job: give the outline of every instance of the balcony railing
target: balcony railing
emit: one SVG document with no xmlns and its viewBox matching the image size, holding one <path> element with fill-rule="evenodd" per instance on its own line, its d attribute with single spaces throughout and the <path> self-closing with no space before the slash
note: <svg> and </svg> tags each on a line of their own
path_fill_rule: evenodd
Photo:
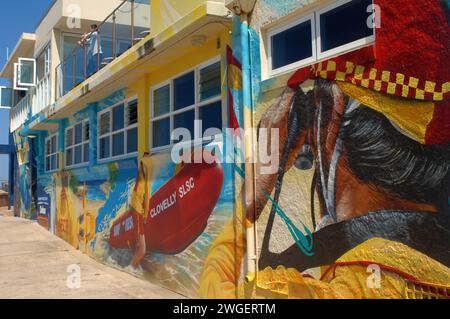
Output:
<svg viewBox="0 0 450 319">
<path fill-rule="evenodd" d="M 12 132 L 16 130 L 20 127 L 29 119 L 32 96 L 31 91 L 29 91 L 12 109 L 11 107 L 10 120 L 10 132 Z"/>
<path fill-rule="evenodd" d="M 31 117 L 35 115 L 44 109 L 51 104 L 51 95 L 50 74 L 47 74 L 40 80 L 36 86 L 29 89 L 26 94 L 15 106 L 11 108 L 10 119 L 10 131 L 13 132 L 25 123 Z"/>
<path fill-rule="evenodd" d="M 41 79 L 33 90 L 33 92 L 29 92 L 33 95 L 32 102 L 32 116 L 38 113 L 47 107 L 51 102 L 51 90 L 50 73 Z"/>
<path fill-rule="evenodd" d="M 124 0 L 98 27 L 98 40 L 101 50 L 97 50 L 96 54 L 91 54 L 89 44 L 79 46 L 65 56 L 63 61 L 55 68 L 55 100 L 59 99 L 85 80 L 118 57 L 146 36 L 150 31 L 150 0 Z M 15 131 L 28 121 L 31 117 L 39 113 L 52 103 L 51 74 L 47 74 L 38 82 L 36 86 L 29 89 L 26 95 L 10 111 L 10 132 Z"/>
<path fill-rule="evenodd" d="M 117 8 L 98 26 L 97 33 L 97 41 L 95 41 L 95 31 L 88 34 L 91 39 L 83 43 L 65 56 L 62 62 L 57 66 L 55 71 L 56 81 L 56 100 L 64 96 L 74 88 L 91 76 L 107 65 L 149 34 L 150 30 L 150 0 L 145 3 L 141 0 L 126 0 Z M 98 51 L 98 43 L 100 47 Z"/>
</svg>

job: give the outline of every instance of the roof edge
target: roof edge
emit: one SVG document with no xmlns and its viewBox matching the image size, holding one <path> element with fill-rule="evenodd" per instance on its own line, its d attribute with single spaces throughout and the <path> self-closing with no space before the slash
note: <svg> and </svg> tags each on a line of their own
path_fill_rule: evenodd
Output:
<svg viewBox="0 0 450 319">
<path fill-rule="evenodd" d="M 36 37 L 34 33 L 22 33 L 13 50 L 10 54 L 0 73 L 0 77 L 3 77 L 3 74 L 8 65 L 11 63 L 11 59 L 19 49 L 21 44 L 25 41 L 35 41 L 36 39 Z"/>
</svg>

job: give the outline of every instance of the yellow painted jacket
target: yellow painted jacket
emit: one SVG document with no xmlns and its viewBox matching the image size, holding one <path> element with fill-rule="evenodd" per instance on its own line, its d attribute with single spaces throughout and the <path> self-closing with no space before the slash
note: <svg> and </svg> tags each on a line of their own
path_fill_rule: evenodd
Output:
<svg viewBox="0 0 450 319">
<path fill-rule="evenodd" d="M 281 265 L 275 269 L 269 268 L 258 271 L 256 282 L 251 284 L 243 284 L 241 271 L 245 250 L 245 228 L 240 223 L 230 222 L 217 238 L 210 249 L 201 278 L 199 293 L 202 298 L 234 298 L 238 297 L 269 298 L 420 298 L 432 296 L 421 291 L 438 292 L 439 297 L 446 296 L 450 299 L 450 269 L 437 261 L 401 243 L 380 238 L 373 238 L 364 242 L 338 258 L 334 264 L 321 267 L 322 273 L 320 278 L 314 278 L 307 276 L 292 268 L 287 269 Z M 378 265 L 382 279 L 374 285 L 372 272 L 368 270 L 369 265 Z"/>
<path fill-rule="evenodd" d="M 79 247 L 78 236 L 78 221 L 75 212 L 75 208 L 70 190 L 67 186 L 61 186 L 60 196 L 57 197 L 57 208 L 56 221 L 57 225 L 56 232 L 59 237 L 66 241 L 74 247 L 77 248 Z"/>
<path fill-rule="evenodd" d="M 154 167 L 154 159 L 149 156 L 144 156 L 140 161 L 139 166 L 139 170 L 138 175 L 136 179 L 136 183 L 131 197 L 131 206 L 137 213 L 141 215 L 146 219 L 149 213 L 150 206 L 144 203 L 148 203 L 151 197 Z M 180 171 L 184 164 L 179 164 L 175 167 L 174 176 Z"/>
<path fill-rule="evenodd" d="M 144 219 L 148 216 L 149 210 L 149 205 L 144 204 L 149 202 L 151 194 L 151 189 L 153 174 L 153 165 L 151 157 L 145 157 L 140 160 L 138 174 L 133 192 L 131 198 L 131 207 L 139 214 L 144 217 Z"/>
</svg>

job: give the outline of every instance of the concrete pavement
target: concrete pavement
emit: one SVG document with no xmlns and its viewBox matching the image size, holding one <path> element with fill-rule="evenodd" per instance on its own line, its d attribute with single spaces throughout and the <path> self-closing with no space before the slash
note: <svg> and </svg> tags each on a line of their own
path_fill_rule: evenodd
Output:
<svg viewBox="0 0 450 319">
<path fill-rule="evenodd" d="M 34 222 L 13 217 L 7 217 L 4 211 L 0 215 L 0 298 L 86 298 L 90 299 L 105 298 L 153 298 L 176 299 L 183 297 L 175 293 L 152 284 L 146 281 L 99 263 L 75 249 L 64 241 L 51 234 Z M 67 280 L 70 275 L 67 271 L 69 265 L 78 265 L 81 270 L 80 277 L 81 287 L 77 289 L 71 289 L 67 287 Z"/>
</svg>

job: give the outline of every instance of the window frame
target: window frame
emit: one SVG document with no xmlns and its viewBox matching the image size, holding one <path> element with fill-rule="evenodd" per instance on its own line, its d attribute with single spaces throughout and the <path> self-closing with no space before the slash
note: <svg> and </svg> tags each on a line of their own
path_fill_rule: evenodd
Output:
<svg viewBox="0 0 450 319">
<path fill-rule="evenodd" d="M 44 155 L 45 153 L 44 160 L 44 171 L 47 173 L 51 173 L 56 172 L 61 170 L 60 156 L 59 145 L 60 143 L 59 138 L 59 134 L 60 133 L 56 132 L 52 134 L 45 138 L 44 145 Z M 56 155 L 56 163 L 57 167 L 54 169 L 49 169 L 47 166 L 47 158 L 50 158 L 50 167 L 51 165 L 51 157 Z M 53 153 L 51 153 L 52 145 L 51 146 L 51 141 L 55 136 L 56 145 L 55 149 L 57 150 Z M 50 142 L 50 153 L 47 153 L 47 142 Z"/>
<path fill-rule="evenodd" d="M 17 62 L 13 64 L 13 70 L 14 68 L 13 75 L 14 73 L 13 85 L 13 89 L 17 91 L 28 91 L 29 89 L 29 87 L 23 87 L 19 86 L 17 82 L 18 82 L 19 70 L 19 62 L 18 64 Z"/>
<path fill-rule="evenodd" d="M 276 27 L 272 29 L 268 30 L 266 37 L 267 45 L 267 56 L 269 72 L 270 77 L 280 74 L 295 68 L 299 68 L 306 65 L 314 63 L 317 59 L 316 33 L 315 18 L 315 14 L 316 13 L 312 12 L 308 14 L 303 16 L 299 19 L 294 19 L 289 22 Z M 312 56 L 292 63 L 276 69 L 273 69 L 272 46 L 272 40 L 274 36 L 279 34 L 294 27 L 306 22 L 311 21 L 312 52 Z"/>
<path fill-rule="evenodd" d="M 315 21 L 317 33 L 317 55 L 319 60 L 325 59 L 339 54 L 343 54 L 366 46 L 371 44 L 375 42 L 375 37 L 376 29 L 373 25 L 373 35 L 351 42 L 344 44 L 340 46 L 326 51 L 322 51 L 321 44 L 321 21 L 320 16 L 325 13 L 331 11 L 352 1 L 353 0 L 338 0 L 338 1 L 315 11 Z M 373 6 L 373 0 L 371 0 L 372 4 Z"/>
<path fill-rule="evenodd" d="M 175 116 L 187 112 L 194 110 L 195 116 L 195 120 L 199 120 L 200 112 L 200 108 L 221 101 L 221 110 L 222 126 L 225 127 L 227 120 L 226 109 L 223 102 L 222 91 L 222 70 L 223 65 L 220 54 L 218 55 L 180 73 L 173 76 L 166 80 L 155 85 L 150 88 L 150 96 L 151 100 L 150 105 L 150 143 L 149 147 L 151 154 L 157 153 L 171 149 L 176 143 L 172 142 L 171 135 L 174 129 L 174 120 Z M 221 81 L 220 90 L 220 94 L 202 101 L 200 99 L 200 79 L 200 71 L 203 69 L 219 62 L 220 68 L 220 75 Z M 188 74 L 194 71 L 194 104 L 178 110 L 174 110 L 174 82 L 176 79 Z M 165 119 L 169 118 L 170 124 L 170 139 L 169 144 L 163 146 L 153 147 L 154 136 L 153 133 L 153 128 L 154 122 Z M 155 106 L 154 92 L 166 86 L 169 85 L 170 95 L 169 99 L 170 103 L 169 112 L 156 117 L 154 116 Z M 204 138 L 201 132 L 198 131 L 199 128 L 194 126 L 195 133 L 202 138 L 196 140 L 194 135 L 191 141 L 184 141 L 181 143 L 201 143 L 212 139 L 212 137 L 208 137 Z"/>
<path fill-rule="evenodd" d="M 51 50 L 51 42 L 47 42 L 46 44 L 42 46 L 36 55 L 36 85 L 40 83 L 42 79 L 49 75 L 51 72 L 51 55 L 52 57 Z M 38 73 L 37 67 L 38 65 L 38 61 L 42 58 L 44 61 L 44 72 L 41 78 L 39 78 Z"/>
<path fill-rule="evenodd" d="M 97 162 L 101 164 L 103 163 L 136 157 L 138 154 L 138 150 L 135 152 L 127 153 L 128 140 L 127 142 L 127 131 L 135 128 L 138 129 L 138 124 L 139 120 L 134 124 L 126 126 L 126 110 L 132 102 L 136 101 L 137 105 L 137 108 L 139 108 L 139 104 L 137 95 L 130 97 L 125 99 L 112 105 L 97 113 L 97 155 L 96 153 Z M 116 107 L 122 104 L 124 105 L 124 128 L 114 131 L 113 130 L 113 121 L 112 110 Z M 120 155 L 112 156 L 113 147 L 113 135 L 117 134 L 123 132 L 124 134 L 124 153 Z M 110 156 L 105 158 L 100 158 L 100 140 L 106 137 L 110 137 L 109 145 L 110 143 Z M 105 134 L 101 135 L 100 132 L 100 127 L 99 129 L 101 115 L 106 113 L 110 113 L 109 132 Z"/>
<path fill-rule="evenodd" d="M 18 58 L 17 69 L 16 77 L 15 77 L 14 81 L 17 81 L 16 84 L 17 87 L 34 87 L 36 86 L 37 68 L 37 63 L 36 59 L 32 58 L 26 58 L 20 57 L 22 58 Z M 31 62 L 33 63 L 32 78 L 32 83 L 22 83 L 21 80 L 21 70 L 22 62 Z"/>
<path fill-rule="evenodd" d="M 84 161 L 85 155 L 85 150 L 84 148 L 85 144 L 88 144 L 90 150 L 90 145 L 91 135 L 89 131 L 89 139 L 84 141 L 84 136 L 86 125 L 87 124 L 89 125 L 88 129 L 90 130 L 90 126 L 89 119 L 85 119 L 78 122 L 66 128 L 64 134 L 65 141 L 64 158 L 64 164 L 65 168 L 72 169 L 88 166 L 90 162 L 90 155 L 88 161 Z M 75 127 L 80 124 L 82 124 L 82 141 L 76 145 L 75 141 Z M 82 162 L 75 165 L 74 157 L 75 159 L 75 148 L 80 145 L 82 149 L 82 156 L 81 154 Z M 67 141 L 68 131 L 73 129 L 73 144 L 70 146 L 68 146 Z M 67 166 L 67 153 L 69 149 L 73 149 L 72 158 L 72 164 Z"/>
<path fill-rule="evenodd" d="M 347 53 L 376 43 L 376 29 L 373 25 L 373 35 L 348 43 L 342 45 L 338 47 L 322 52 L 321 41 L 320 17 L 323 14 L 351 2 L 353 0 L 337 0 L 320 7 L 315 7 L 310 10 L 297 15 L 282 23 L 272 27 L 269 27 L 266 31 L 265 39 L 266 43 L 265 47 L 265 51 L 267 59 L 267 73 L 266 80 L 286 73 L 291 72 L 301 67 L 318 63 L 332 57 Z M 312 29 L 312 45 L 313 53 L 312 57 L 304 59 L 276 69 L 272 69 L 272 37 L 311 19 Z M 367 12 L 368 16 L 371 13 Z"/>
</svg>

